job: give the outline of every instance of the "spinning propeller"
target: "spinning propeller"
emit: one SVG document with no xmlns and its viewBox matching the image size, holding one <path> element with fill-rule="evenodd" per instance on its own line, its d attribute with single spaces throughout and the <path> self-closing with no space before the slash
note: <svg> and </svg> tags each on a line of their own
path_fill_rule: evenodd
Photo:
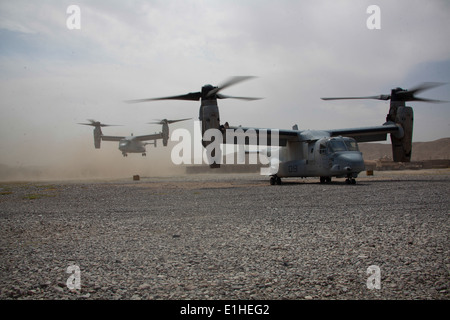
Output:
<svg viewBox="0 0 450 320">
<path fill-rule="evenodd" d="M 104 127 L 115 126 L 119 126 L 121 125 L 116 125 L 102 124 L 101 122 L 93 120 L 94 119 L 88 119 L 86 120 L 90 122 L 91 123 L 77 123 L 83 125 L 87 125 L 97 127 Z"/>
<path fill-rule="evenodd" d="M 324 100 L 332 100 L 355 99 L 371 99 L 380 100 L 403 101 L 405 102 L 410 101 L 417 101 L 424 102 L 437 103 L 448 102 L 446 101 L 436 100 L 432 99 L 416 97 L 415 94 L 433 88 L 443 85 L 444 83 L 431 82 L 427 82 L 408 90 L 400 88 L 392 89 L 390 96 L 385 94 L 373 96 L 355 97 L 341 97 L 323 98 L 320 99 Z"/>
<path fill-rule="evenodd" d="M 156 122 L 149 122 L 149 124 L 160 124 L 162 125 L 167 124 L 171 124 L 177 122 L 188 120 L 192 119 L 190 118 L 185 118 L 187 119 L 171 120 L 166 119 L 158 120 L 160 119 L 156 119 L 155 118 Z"/>
<path fill-rule="evenodd" d="M 240 82 L 254 78 L 253 76 L 236 76 L 229 79 L 217 87 L 208 84 L 203 86 L 201 91 L 197 92 L 193 92 L 182 95 L 170 96 L 169 97 L 151 98 L 145 99 L 129 100 L 125 102 L 132 103 L 137 103 L 149 101 L 166 100 L 188 100 L 197 101 L 201 99 L 206 99 L 204 100 L 213 99 L 229 99 L 227 98 L 235 99 L 248 100 L 248 101 L 261 99 L 262 98 L 248 97 L 240 97 L 224 95 L 219 93 L 222 90 Z"/>
</svg>

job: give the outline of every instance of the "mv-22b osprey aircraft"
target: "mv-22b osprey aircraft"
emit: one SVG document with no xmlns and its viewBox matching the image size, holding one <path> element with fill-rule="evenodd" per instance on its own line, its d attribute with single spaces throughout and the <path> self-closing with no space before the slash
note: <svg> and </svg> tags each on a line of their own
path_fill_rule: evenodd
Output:
<svg viewBox="0 0 450 320">
<path fill-rule="evenodd" d="M 345 178 L 348 184 L 356 184 L 355 179 L 361 171 L 365 170 L 364 160 L 358 148 L 358 142 L 385 141 L 388 133 L 391 137 L 393 160 L 397 162 L 409 162 L 411 158 L 413 123 L 413 109 L 404 103 L 409 101 L 438 102 L 442 101 L 414 97 L 418 93 L 442 84 L 438 83 L 425 83 L 409 90 L 398 88 L 392 89 L 390 95 L 383 95 L 360 97 L 321 98 L 325 100 L 346 99 L 366 99 L 391 100 L 389 112 L 384 124 L 376 126 L 326 130 L 298 130 L 296 125 L 290 130 L 237 127 L 228 126 L 228 122 L 221 126 L 217 99 L 233 98 L 247 100 L 255 100 L 260 98 L 233 97 L 221 94 L 220 91 L 232 85 L 254 77 L 232 77 L 220 86 L 205 85 L 200 92 L 193 92 L 183 95 L 158 98 L 131 100 L 127 102 L 140 102 L 160 100 L 201 100 L 199 118 L 202 123 L 203 138 L 206 131 L 210 129 L 216 129 L 221 130 L 224 144 L 238 144 L 243 142 L 236 133 L 228 142 L 226 130 L 231 129 L 241 132 L 256 132 L 257 138 L 255 143 L 259 146 L 263 144 L 270 146 L 271 134 L 276 130 L 279 138 L 278 144 L 279 150 L 278 159 L 271 157 L 270 162 L 270 184 L 281 184 L 281 178 L 288 177 L 320 177 L 320 183 L 330 183 L 332 177 Z M 213 142 L 202 139 L 204 148 Z M 247 136 L 244 144 L 253 143 Z M 211 168 L 220 166 L 216 163 L 212 163 Z M 260 132 L 265 139 L 260 139 Z"/>
<path fill-rule="evenodd" d="M 94 144 L 95 148 L 99 149 L 101 145 L 101 141 L 119 141 L 119 149 L 122 153 L 124 157 L 128 157 L 128 153 L 140 153 L 144 156 L 146 156 L 146 145 L 153 144 L 156 148 L 156 142 L 159 138 L 163 140 L 163 145 L 166 146 L 169 138 L 169 124 L 181 121 L 189 120 L 190 119 L 169 120 L 165 119 L 154 122 L 150 122 L 150 124 L 162 124 L 162 132 L 153 134 L 137 136 L 107 136 L 102 133 L 101 127 L 116 126 L 114 125 L 103 124 L 98 121 L 88 119 L 89 123 L 80 123 L 78 124 L 93 126 Z M 145 142 L 147 141 L 154 141 L 152 142 Z"/>
</svg>

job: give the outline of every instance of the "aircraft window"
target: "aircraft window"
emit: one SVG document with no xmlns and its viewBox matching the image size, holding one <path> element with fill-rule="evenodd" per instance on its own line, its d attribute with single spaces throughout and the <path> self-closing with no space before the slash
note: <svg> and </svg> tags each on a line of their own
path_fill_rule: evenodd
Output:
<svg viewBox="0 0 450 320">
<path fill-rule="evenodd" d="M 348 150 L 351 151 L 359 151 L 359 149 L 356 141 L 352 140 L 346 140 L 345 143 L 347 147 Z"/>
<path fill-rule="evenodd" d="M 326 152 L 326 145 L 321 143 L 320 145 L 320 149 L 319 150 L 320 154 L 325 154 Z"/>
<path fill-rule="evenodd" d="M 347 151 L 347 149 L 345 143 L 341 140 L 330 140 L 328 144 L 330 151 L 333 152 Z"/>
</svg>

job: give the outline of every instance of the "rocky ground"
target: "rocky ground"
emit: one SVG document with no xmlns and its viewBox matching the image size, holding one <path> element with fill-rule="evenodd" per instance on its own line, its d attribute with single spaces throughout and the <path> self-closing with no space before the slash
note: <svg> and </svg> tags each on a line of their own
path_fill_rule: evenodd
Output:
<svg viewBox="0 0 450 320">
<path fill-rule="evenodd" d="M 450 170 L 434 170 L 415 172 L 376 172 L 374 177 L 360 176 L 356 185 L 347 185 L 340 178 L 329 184 L 320 184 L 317 179 L 285 179 L 282 186 L 271 186 L 266 178 L 255 175 L 205 175 L 164 178 L 144 178 L 139 181 L 128 180 L 0 183 L 0 299 L 275 299 L 420 299 L 447 300 L 450 296 L 450 243 L 449 239 L 450 215 Z M 380 273 L 380 288 L 368 289 L 368 283 L 375 284 L 373 276 L 366 272 L 370 266 L 378 266 Z M 68 283 L 79 275 L 80 288 L 70 290 Z M 79 274 L 67 271 L 70 266 L 79 267 Z"/>
</svg>

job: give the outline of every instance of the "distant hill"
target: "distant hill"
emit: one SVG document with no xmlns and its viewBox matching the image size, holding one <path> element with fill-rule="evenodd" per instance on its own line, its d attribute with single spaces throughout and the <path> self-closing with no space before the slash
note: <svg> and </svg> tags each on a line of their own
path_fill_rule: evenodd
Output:
<svg viewBox="0 0 450 320">
<path fill-rule="evenodd" d="M 450 138 L 444 138 L 438 140 L 427 142 L 413 142 L 412 151 L 412 161 L 438 160 L 445 159 L 450 159 Z M 386 144 L 376 143 L 360 143 L 359 146 L 365 160 L 377 160 L 386 157 L 392 160 L 392 151 L 390 142 Z"/>
</svg>

